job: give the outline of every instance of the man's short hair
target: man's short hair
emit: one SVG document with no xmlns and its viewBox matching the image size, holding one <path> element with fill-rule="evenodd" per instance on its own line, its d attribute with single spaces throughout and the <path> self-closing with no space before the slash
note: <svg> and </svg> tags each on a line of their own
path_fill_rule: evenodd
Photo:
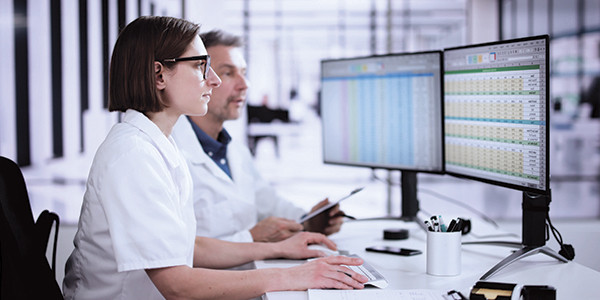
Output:
<svg viewBox="0 0 600 300">
<path fill-rule="evenodd" d="M 200 30 L 199 25 L 181 19 L 170 17 L 159 17 L 143 16 L 133 21 L 121 31 L 113 50 L 109 74 L 109 111 L 125 111 L 130 108 L 142 112 L 159 112 L 169 105 L 161 97 L 156 87 L 155 68 L 154 63 L 163 59 L 176 58 L 183 54 L 198 35 Z M 172 68 L 175 63 L 163 63 L 163 68 Z"/>
<path fill-rule="evenodd" d="M 243 42 L 241 37 L 225 32 L 221 30 L 214 30 L 200 34 L 200 36 L 206 48 L 216 46 L 239 47 L 243 47 Z"/>
</svg>

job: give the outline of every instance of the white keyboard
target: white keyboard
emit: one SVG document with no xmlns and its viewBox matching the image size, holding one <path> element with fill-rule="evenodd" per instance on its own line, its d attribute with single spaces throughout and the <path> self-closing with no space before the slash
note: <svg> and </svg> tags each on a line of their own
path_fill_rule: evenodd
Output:
<svg viewBox="0 0 600 300">
<path fill-rule="evenodd" d="M 344 265 L 354 271 L 365 276 L 370 280 L 364 284 L 371 285 L 382 289 L 387 287 L 388 283 L 386 279 L 373 267 L 369 264 L 363 258 L 363 264 L 359 266 L 350 266 Z M 348 255 L 346 256 L 353 257 L 359 257 L 357 254 Z"/>
<path fill-rule="evenodd" d="M 351 266 L 343 265 L 358 273 L 364 275 L 370 280 L 364 285 L 369 285 L 383 289 L 388 286 L 388 282 L 375 268 L 370 265 L 363 258 L 363 264 L 359 266 Z M 335 255 L 342 255 L 350 257 L 360 257 L 355 254 L 349 254 L 349 252 L 345 250 L 341 250 L 337 251 L 329 249 L 325 246 L 320 244 L 313 244 L 308 246 L 309 249 L 322 251 L 326 256 Z M 317 259 L 315 258 L 309 259 L 310 260 Z"/>
</svg>

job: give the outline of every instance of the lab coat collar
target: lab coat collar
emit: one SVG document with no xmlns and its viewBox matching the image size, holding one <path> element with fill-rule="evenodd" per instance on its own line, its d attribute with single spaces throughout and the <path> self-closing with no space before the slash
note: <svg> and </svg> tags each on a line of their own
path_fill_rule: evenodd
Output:
<svg viewBox="0 0 600 300">
<path fill-rule="evenodd" d="M 132 125 L 150 137 L 150 139 L 154 142 L 168 164 L 170 168 L 176 168 L 181 164 L 180 154 L 175 143 L 171 137 L 166 137 L 157 125 L 146 116 L 140 112 L 129 108 L 125 113 L 123 118 L 123 122 Z"/>
<path fill-rule="evenodd" d="M 182 115 L 175 125 L 172 134 L 182 153 L 190 165 L 203 165 L 211 173 L 216 177 L 231 183 L 232 180 L 224 171 L 220 169 L 204 151 L 190 123 L 184 115 Z"/>
</svg>

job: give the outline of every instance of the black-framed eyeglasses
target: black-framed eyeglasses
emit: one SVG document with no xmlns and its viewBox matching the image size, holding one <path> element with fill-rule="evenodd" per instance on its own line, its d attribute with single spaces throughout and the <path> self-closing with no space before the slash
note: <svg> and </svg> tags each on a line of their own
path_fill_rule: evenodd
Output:
<svg viewBox="0 0 600 300">
<path fill-rule="evenodd" d="M 158 60 L 157 61 L 165 63 L 175 63 L 183 61 L 188 61 L 201 60 L 206 62 L 204 66 L 203 73 L 203 79 L 205 80 L 207 79 L 211 64 L 210 56 L 208 55 L 202 55 L 198 56 L 193 56 L 187 57 L 173 58 Z"/>
</svg>

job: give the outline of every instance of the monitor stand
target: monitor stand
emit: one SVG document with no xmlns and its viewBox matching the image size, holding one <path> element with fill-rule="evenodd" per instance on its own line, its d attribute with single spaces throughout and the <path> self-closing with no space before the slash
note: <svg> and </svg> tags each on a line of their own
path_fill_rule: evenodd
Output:
<svg viewBox="0 0 600 300">
<path fill-rule="evenodd" d="M 400 220 L 407 222 L 414 222 L 418 225 L 425 231 L 427 231 L 426 225 L 416 216 L 419 211 L 419 201 L 417 197 L 417 172 L 413 171 L 401 171 L 401 213 Z"/>
<path fill-rule="evenodd" d="M 549 210 L 549 204 L 551 200 L 550 192 L 548 195 L 543 195 L 526 192 L 523 192 L 522 211 L 522 243 L 502 241 L 485 241 L 463 242 L 462 245 L 475 244 L 483 245 L 481 244 L 504 246 L 518 248 L 517 250 L 494 266 L 479 279 L 486 280 L 493 275 L 510 264 L 528 256 L 540 253 L 545 254 L 562 262 L 567 262 L 569 261 L 547 246 L 545 246 L 546 240 L 546 217 Z"/>
<path fill-rule="evenodd" d="M 388 174 L 387 182 L 388 202 L 387 204 L 388 216 L 384 217 L 370 218 L 363 220 L 401 220 L 407 222 L 414 222 L 425 231 L 427 231 L 425 224 L 416 216 L 419 211 L 419 202 L 417 198 L 417 172 L 413 171 L 403 171 L 401 173 L 401 183 L 400 187 L 401 191 L 401 213 L 400 217 L 392 215 L 391 192 L 392 182 L 390 172 Z"/>
</svg>

